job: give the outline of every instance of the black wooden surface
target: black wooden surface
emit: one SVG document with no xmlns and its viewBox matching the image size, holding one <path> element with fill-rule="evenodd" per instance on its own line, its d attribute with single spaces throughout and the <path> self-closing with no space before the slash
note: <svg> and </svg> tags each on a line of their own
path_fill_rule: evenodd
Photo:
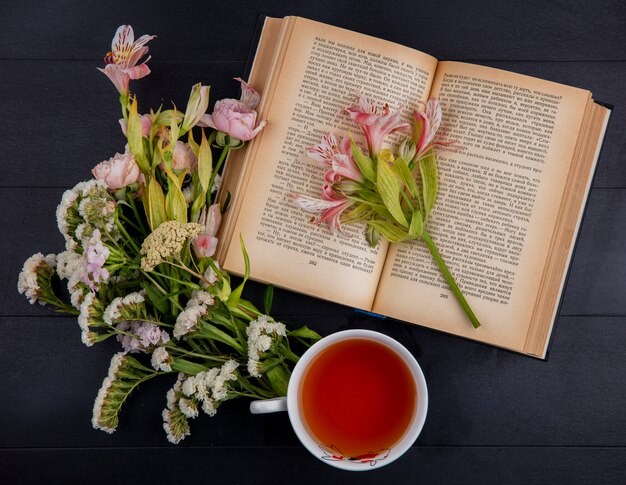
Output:
<svg viewBox="0 0 626 485">
<path fill-rule="evenodd" d="M 510 1 L 344 2 L 323 0 L 298 4 L 284 1 L 260 2 L 105 2 L 69 0 L 61 2 L 0 2 L 0 104 L 2 111 L 0 211 L 0 455 L 0 483 L 237 483 L 579 483 L 626 483 L 626 277 L 626 125 L 624 83 L 626 76 L 626 5 L 623 1 L 581 2 Z M 131 22 L 137 34 L 158 34 L 152 46 L 151 76 L 135 85 L 145 107 L 172 100 L 183 106 L 192 83 L 212 83 L 212 100 L 235 95 L 238 87 L 230 79 L 242 73 L 258 14 L 280 16 L 296 14 L 392 40 L 430 53 L 440 58 L 480 63 L 591 89 L 596 98 L 616 105 L 591 194 L 547 363 L 397 322 L 376 320 L 343 307 L 276 290 L 274 311 L 287 322 L 309 325 L 324 335 L 346 328 L 373 328 L 397 338 L 415 354 L 427 377 L 431 403 L 425 427 L 409 454 L 373 473 L 354 475 L 327 467 L 301 448 L 285 414 L 251 416 L 245 402 L 227 403 L 214 418 L 192 420 L 192 435 L 179 446 L 168 445 L 162 430 L 160 413 L 170 381 L 151 382 L 132 396 L 122 414 L 118 431 L 111 436 L 90 428 L 91 406 L 117 344 L 111 341 L 88 349 L 81 344 L 77 321 L 28 304 L 16 291 L 17 276 L 24 260 L 35 252 L 58 252 L 64 247 L 53 216 L 63 190 L 88 177 L 91 166 L 123 149 L 114 87 L 96 70 L 118 24 Z M 252 283 L 249 296 L 259 302 L 263 289 Z"/>
</svg>

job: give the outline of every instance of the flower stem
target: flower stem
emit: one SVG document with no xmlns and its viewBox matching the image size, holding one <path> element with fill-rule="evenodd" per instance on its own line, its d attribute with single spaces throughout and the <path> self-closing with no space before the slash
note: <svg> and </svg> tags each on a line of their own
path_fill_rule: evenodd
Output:
<svg viewBox="0 0 626 485">
<path fill-rule="evenodd" d="M 211 175 L 207 192 L 207 203 L 211 205 L 211 197 L 213 185 L 216 177 L 225 159 L 230 147 L 228 146 L 223 147 L 223 148 L 219 158 Z"/>
<path fill-rule="evenodd" d="M 422 236 L 425 243 L 451 289 L 458 301 L 461 305 L 471 322 L 474 328 L 480 327 L 480 323 L 470 307 L 442 258 L 436 246 L 427 231 L 424 229 Z"/>
</svg>

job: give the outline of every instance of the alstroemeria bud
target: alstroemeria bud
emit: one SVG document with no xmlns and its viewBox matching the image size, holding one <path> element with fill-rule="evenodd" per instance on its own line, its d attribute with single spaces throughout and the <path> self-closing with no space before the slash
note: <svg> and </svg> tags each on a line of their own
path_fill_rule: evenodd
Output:
<svg viewBox="0 0 626 485">
<path fill-rule="evenodd" d="M 416 146 L 415 142 L 409 139 L 404 139 L 399 147 L 399 156 L 408 163 L 415 157 L 416 151 Z"/>
<path fill-rule="evenodd" d="M 390 149 L 386 148 L 382 150 L 381 150 L 378 157 L 379 162 L 386 163 L 391 166 L 392 166 L 395 159 L 393 153 Z"/>
<path fill-rule="evenodd" d="M 213 256 L 217 247 L 218 239 L 215 237 L 219 228 L 221 221 L 221 214 L 219 204 L 214 204 L 208 207 L 204 207 L 198 217 L 197 222 L 205 227 L 204 232 L 192 240 L 192 247 L 196 256 L 200 258 Z"/>
<path fill-rule="evenodd" d="M 201 83 L 198 83 L 193 86 L 191 91 L 181 128 L 181 135 L 187 132 L 197 124 L 200 119 L 206 112 L 209 102 L 209 86 L 202 86 Z"/>
</svg>

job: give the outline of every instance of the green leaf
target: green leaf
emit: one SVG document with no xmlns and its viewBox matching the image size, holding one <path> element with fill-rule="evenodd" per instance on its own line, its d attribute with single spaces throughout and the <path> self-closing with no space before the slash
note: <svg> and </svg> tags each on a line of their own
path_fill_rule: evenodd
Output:
<svg viewBox="0 0 626 485">
<path fill-rule="evenodd" d="M 196 142 L 193 136 L 193 130 L 189 130 L 188 134 L 188 143 L 197 159 L 199 151 L 199 146 Z"/>
<path fill-rule="evenodd" d="M 134 98 L 129 111 L 127 136 L 128 140 L 129 148 L 140 168 L 145 172 L 149 172 L 150 168 L 149 164 L 145 156 L 142 133 L 142 127 L 138 111 L 136 98 Z"/>
<path fill-rule="evenodd" d="M 245 267 L 245 271 L 242 283 L 234 290 L 230 294 L 227 301 L 227 305 L 231 310 L 237 307 L 239 303 L 243 289 L 248 278 L 250 273 L 250 266 L 249 257 L 247 252 L 243 240 L 243 238 L 240 234 L 240 243 L 244 260 Z"/>
<path fill-rule="evenodd" d="M 401 158 L 396 158 L 394 165 L 392 169 L 408 189 L 410 193 L 414 199 L 419 200 L 420 192 L 414 177 L 405 160 Z"/>
<path fill-rule="evenodd" d="M 156 229 L 161 223 L 167 221 L 167 216 L 165 206 L 165 197 L 161 186 L 155 177 L 151 177 L 148 186 L 148 195 L 147 199 L 148 203 L 148 209 L 147 213 L 149 225 L 152 230 Z"/>
<path fill-rule="evenodd" d="M 419 166 L 422 179 L 424 199 L 425 219 L 427 220 L 436 200 L 438 189 L 438 170 L 436 157 L 432 148 L 419 162 Z"/>
<path fill-rule="evenodd" d="M 233 348 L 239 352 L 243 354 L 244 353 L 244 349 L 240 343 L 233 338 L 233 337 L 212 324 L 207 322 L 202 322 L 197 328 L 197 334 L 202 337 L 221 342 Z"/>
<path fill-rule="evenodd" d="M 272 389 L 277 397 L 282 396 L 286 396 L 287 392 L 290 375 L 289 371 L 282 365 L 273 366 L 267 370 L 266 375 L 271 385 Z"/>
<path fill-rule="evenodd" d="M 271 312 L 272 303 L 273 299 L 273 287 L 272 285 L 268 285 L 265 290 L 264 295 L 264 311 L 268 316 Z"/>
<path fill-rule="evenodd" d="M 178 178 L 171 170 L 167 169 L 165 171 L 168 177 L 168 192 L 165 201 L 165 205 L 168 217 L 168 220 L 174 220 L 185 223 L 187 222 L 187 204 L 181 188 L 186 172 L 184 170 Z"/>
<path fill-rule="evenodd" d="M 190 375 L 195 375 L 201 372 L 206 371 L 209 369 L 208 367 L 192 362 L 185 360 L 186 359 L 174 358 L 171 364 L 172 370 Z"/>
<path fill-rule="evenodd" d="M 202 130 L 202 138 L 198 153 L 198 171 L 200 183 L 205 194 L 210 190 L 209 185 L 213 169 L 212 152 L 210 146 L 203 130 Z"/>
<path fill-rule="evenodd" d="M 367 221 L 366 223 L 377 231 L 390 242 L 399 242 L 411 239 L 409 234 L 407 232 L 388 222 L 377 220 Z"/>
<path fill-rule="evenodd" d="M 400 186 L 397 178 L 387 163 L 382 162 L 378 164 L 377 171 L 377 189 L 385 206 L 389 211 L 394 219 L 404 227 L 408 227 L 408 223 L 402 210 L 400 203 Z"/>
<path fill-rule="evenodd" d="M 350 140 L 352 156 L 358 167 L 360 171 L 366 179 L 375 182 L 376 180 L 376 175 L 374 167 L 374 163 L 370 157 L 365 155 L 361 149 L 357 146 L 350 134 Z"/>
<path fill-rule="evenodd" d="M 163 298 L 162 293 L 152 284 L 144 280 L 143 283 L 143 287 L 146 291 L 148 297 L 151 302 L 158 311 L 162 313 L 167 313 L 169 309 L 169 300 Z"/>
<path fill-rule="evenodd" d="M 419 238 L 422 234 L 424 226 L 421 214 L 418 210 L 414 210 L 411 222 L 409 229 L 409 235 L 415 239 Z"/>
<path fill-rule="evenodd" d="M 368 243 L 369 243 L 370 247 L 375 248 L 379 243 L 380 237 L 380 233 L 373 226 L 369 225 L 366 228 L 365 232 L 365 236 Z"/>
<path fill-rule="evenodd" d="M 289 332 L 286 334 L 290 337 L 301 338 L 306 339 L 310 339 L 314 341 L 320 340 L 322 337 L 316 332 L 310 329 L 306 325 L 298 329 Z"/>
</svg>

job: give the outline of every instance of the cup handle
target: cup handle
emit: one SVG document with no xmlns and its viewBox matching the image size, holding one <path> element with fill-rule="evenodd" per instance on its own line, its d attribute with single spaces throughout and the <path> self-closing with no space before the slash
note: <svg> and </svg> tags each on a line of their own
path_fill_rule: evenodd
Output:
<svg viewBox="0 0 626 485">
<path fill-rule="evenodd" d="M 262 400 L 258 400 L 250 402 L 250 412 L 253 414 L 261 414 L 279 412 L 283 411 L 287 411 L 287 397 L 278 397 L 270 399 Z"/>
</svg>

